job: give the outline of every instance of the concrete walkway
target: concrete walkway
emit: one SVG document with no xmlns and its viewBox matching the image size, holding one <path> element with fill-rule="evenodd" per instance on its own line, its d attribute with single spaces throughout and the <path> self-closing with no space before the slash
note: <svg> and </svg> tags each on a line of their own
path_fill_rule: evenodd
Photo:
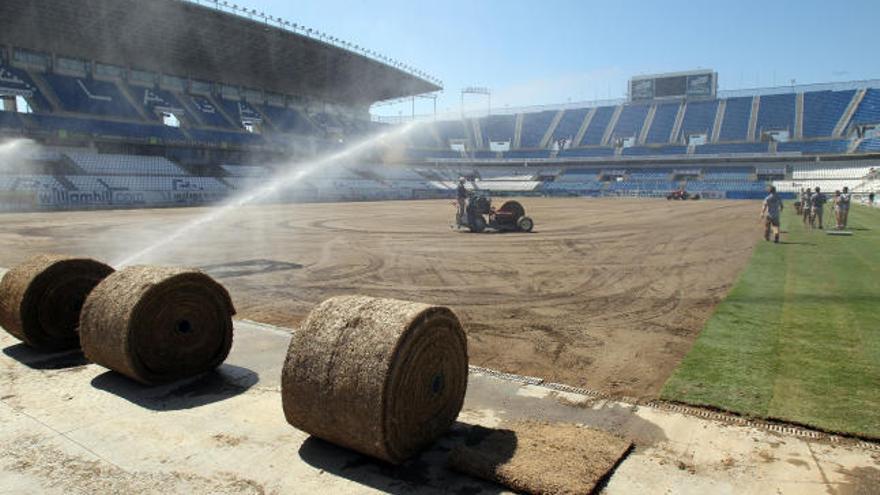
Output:
<svg viewBox="0 0 880 495">
<path fill-rule="evenodd" d="M 279 392 L 280 370 L 289 340 L 289 331 L 238 321 L 232 356 L 216 373 L 169 386 L 146 388 L 84 360 L 79 352 L 50 355 L 36 353 L 3 332 L 0 342 L 0 493 L 367 493 L 372 492 L 486 494 L 502 492 L 503 488 L 450 472 L 444 465 L 449 446 L 461 439 L 468 423 L 494 427 L 509 419 L 531 418 L 582 423 L 632 436 L 638 445 L 617 469 L 604 490 L 613 494 L 683 493 L 705 494 L 744 493 L 841 494 L 880 492 L 880 449 L 875 445 L 842 439 L 808 438 L 819 435 L 784 429 L 778 431 L 683 413 L 665 404 L 637 406 L 565 390 L 476 369 L 471 374 L 465 407 L 454 430 L 422 456 L 401 467 L 391 467 L 320 441 L 292 428 L 283 420 Z"/>
</svg>

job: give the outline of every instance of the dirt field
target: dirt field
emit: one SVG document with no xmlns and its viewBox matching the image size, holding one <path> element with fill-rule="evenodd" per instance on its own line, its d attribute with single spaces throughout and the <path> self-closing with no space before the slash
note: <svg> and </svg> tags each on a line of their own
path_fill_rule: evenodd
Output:
<svg viewBox="0 0 880 495">
<path fill-rule="evenodd" d="M 454 211 L 447 201 L 323 204 L 245 207 L 217 222 L 195 230 L 156 252 L 143 262 L 196 266 L 207 271 L 229 287 L 241 317 L 286 326 L 295 326 L 314 304 L 332 295 L 356 293 L 426 301 L 452 306 L 465 321 L 473 364 L 631 397 L 656 397 L 663 383 L 685 354 L 714 307 L 744 267 L 759 236 L 758 208 L 754 202 L 699 202 L 677 203 L 655 200 L 527 199 L 522 201 L 537 224 L 534 234 L 470 234 L 453 232 L 449 227 Z M 0 265 L 8 266 L 41 251 L 93 256 L 113 264 L 209 210 L 207 208 L 0 215 Z"/>
</svg>

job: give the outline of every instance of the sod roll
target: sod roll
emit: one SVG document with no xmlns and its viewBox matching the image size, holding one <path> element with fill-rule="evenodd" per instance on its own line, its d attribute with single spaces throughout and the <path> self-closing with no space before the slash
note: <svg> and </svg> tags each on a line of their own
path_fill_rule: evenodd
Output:
<svg viewBox="0 0 880 495">
<path fill-rule="evenodd" d="M 466 391 L 468 368 L 466 336 L 456 315 L 448 308 L 390 299 L 380 299 L 362 296 L 343 296 L 329 299 L 315 308 L 292 338 L 282 373 L 282 404 L 287 421 L 295 427 L 325 440 L 395 464 L 403 462 L 446 432 L 460 412 Z"/>
<path fill-rule="evenodd" d="M 80 329 L 82 347 L 87 359 L 148 385 L 165 383 L 196 375 L 214 369 L 226 359 L 232 345 L 234 308 L 227 290 L 202 272 L 168 267 L 134 266 L 119 270 L 97 286 L 87 299 L 82 311 Z"/>
<path fill-rule="evenodd" d="M 12 335 L 34 348 L 46 350 L 60 350 L 80 347 L 77 331 L 81 309 L 88 295 L 98 283 L 113 272 L 112 268 L 95 260 L 57 255 L 38 255 L 9 270 L 0 282 L 0 325 Z"/>
</svg>

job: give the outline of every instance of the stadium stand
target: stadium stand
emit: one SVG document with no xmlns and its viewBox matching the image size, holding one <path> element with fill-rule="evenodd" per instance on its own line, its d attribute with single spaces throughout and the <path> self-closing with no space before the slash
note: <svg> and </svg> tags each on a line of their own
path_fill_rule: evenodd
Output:
<svg viewBox="0 0 880 495">
<path fill-rule="evenodd" d="M 221 167 L 226 174 L 231 177 L 267 177 L 271 175 L 270 170 L 265 167 L 249 165 L 221 165 Z"/>
<path fill-rule="evenodd" d="M 651 156 L 674 155 L 683 155 L 687 154 L 688 148 L 685 146 L 657 146 L 653 147 L 641 146 L 635 146 L 623 148 L 622 153 L 625 156 Z"/>
<path fill-rule="evenodd" d="M 641 104 L 639 105 L 625 105 L 612 132 L 612 138 L 638 138 L 640 132 L 647 116 L 650 106 Z"/>
<path fill-rule="evenodd" d="M 852 124 L 860 125 L 865 124 L 880 124 L 880 89 L 874 88 L 868 88 L 865 95 L 851 120 Z"/>
<path fill-rule="evenodd" d="M 653 144 L 657 144 L 668 143 L 680 108 L 680 103 L 670 103 L 657 105 L 654 117 L 647 135 L 646 143 Z"/>
<path fill-rule="evenodd" d="M 615 151 L 614 148 L 608 147 L 594 147 L 590 148 L 573 148 L 560 151 L 558 156 L 563 157 L 609 157 L 613 156 Z"/>
<path fill-rule="evenodd" d="M 596 108 L 593 117 L 588 126 L 580 144 L 584 146 L 591 145 L 600 145 L 606 129 L 615 111 L 615 107 L 610 106 Z M 582 155 L 585 156 L 596 156 L 594 155 Z"/>
<path fill-rule="evenodd" d="M 521 132 L 520 145 L 521 148 L 539 148 L 541 143 L 558 111 L 544 111 L 542 112 L 530 113 L 524 114 Z"/>
<path fill-rule="evenodd" d="M 318 129 L 310 122 L 310 120 L 298 111 L 291 108 L 282 108 L 269 105 L 265 105 L 259 108 L 269 119 L 277 130 L 283 132 L 288 132 L 297 134 L 308 135 L 316 133 Z"/>
<path fill-rule="evenodd" d="M 706 144 L 694 147 L 697 154 L 744 154 L 769 153 L 769 144 L 765 142 L 763 143 L 728 143 Z"/>
<path fill-rule="evenodd" d="M 5 95 L 18 95 L 28 98 L 35 110 L 40 111 L 51 111 L 51 106 L 39 90 L 30 75 L 25 71 L 5 64 L 0 61 L 0 92 Z"/>
<path fill-rule="evenodd" d="M 207 97 L 196 95 L 190 95 L 189 98 L 193 108 L 203 123 L 208 126 L 224 128 L 230 128 L 231 124 L 220 112 L 214 104 Z"/>
<path fill-rule="evenodd" d="M 566 110 L 553 133 L 552 140 L 557 141 L 564 139 L 572 143 L 580 128 L 590 109 L 588 108 L 582 108 L 578 109 L 572 109 Z"/>
<path fill-rule="evenodd" d="M 680 131 L 680 139 L 677 135 L 672 141 L 682 141 L 686 142 L 689 135 L 704 134 L 708 137 L 712 136 L 714 129 L 714 125 L 719 103 L 717 99 L 710 101 L 699 101 L 687 102 L 685 112 Z"/>
<path fill-rule="evenodd" d="M 221 104 L 228 115 L 235 120 L 236 126 L 243 127 L 243 122 L 260 122 L 263 120 L 262 115 L 247 102 L 245 101 L 235 101 L 223 99 L 221 98 Z"/>
<path fill-rule="evenodd" d="M 796 94 L 779 94 L 777 95 L 766 95 L 761 97 L 758 115 L 757 126 L 758 135 L 764 132 L 771 131 L 788 131 L 793 137 L 795 125 L 795 118 Z"/>
<path fill-rule="evenodd" d="M 514 115 L 495 115 L 479 119 L 484 139 L 488 142 L 512 142 L 513 138 L 516 119 Z"/>
<path fill-rule="evenodd" d="M 185 171 L 175 164 L 163 157 L 105 154 L 67 151 L 63 153 L 72 160 L 75 165 L 90 175 L 128 175 L 161 176 L 173 176 L 186 175 Z"/>
<path fill-rule="evenodd" d="M 719 141 L 745 141 L 747 137 L 752 105 L 752 97 L 738 97 L 727 99 L 725 111 L 721 126 L 721 130 L 719 136 Z"/>
<path fill-rule="evenodd" d="M 809 141 L 799 142 L 795 141 L 778 143 L 777 148 L 777 152 L 799 152 L 807 154 L 841 154 L 847 152 L 849 145 L 849 141 L 845 140 L 819 140 L 815 141 Z"/>
<path fill-rule="evenodd" d="M 104 81 L 66 76 L 58 74 L 43 74 L 44 78 L 58 97 L 64 109 L 68 111 L 89 114 L 111 116 L 132 119 L 140 119 L 139 115 L 127 101 L 115 83 Z"/>
<path fill-rule="evenodd" d="M 160 117 L 159 113 L 164 111 L 186 116 L 186 112 L 182 105 L 172 93 L 158 88 L 150 88 L 138 86 L 128 86 L 128 89 L 137 103 L 141 104 L 148 117 L 153 120 L 159 120 Z"/>
<path fill-rule="evenodd" d="M 827 91 L 814 91 L 804 93 L 803 138 L 831 137 L 835 128 L 855 94 L 855 90 L 837 91 L 825 90 Z"/>
</svg>

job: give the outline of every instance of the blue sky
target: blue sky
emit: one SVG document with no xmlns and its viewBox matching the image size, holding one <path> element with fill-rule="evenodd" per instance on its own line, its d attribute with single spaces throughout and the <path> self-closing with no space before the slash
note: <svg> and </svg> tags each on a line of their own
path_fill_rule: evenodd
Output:
<svg viewBox="0 0 880 495">
<path fill-rule="evenodd" d="M 544 0 L 449 0 L 445 1 L 393 0 L 325 0 L 317 1 L 239 0 L 238 4 L 301 24 L 374 50 L 421 69 L 443 80 L 445 89 L 438 102 L 439 111 L 459 112 L 461 87 L 483 85 L 492 89 L 494 107 L 535 105 L 623 97 L 630 75 L 708 68 L 718 71 L 721 90 L 790 84 L 793 78 L 798 84 L 880 78 L 880 37 L 876 36 L 880 12 L 880 0 L 848 0 L 837 5 L 832 0 L 704 2 L 669 0 L 658 2 L 638 1 Z M 410 104 L 375 108 L 375 113 L 388 115 L 409 114 Z M 431 102 L 417 102 L 417 113 L 431 112 Z"/>
</svg>

